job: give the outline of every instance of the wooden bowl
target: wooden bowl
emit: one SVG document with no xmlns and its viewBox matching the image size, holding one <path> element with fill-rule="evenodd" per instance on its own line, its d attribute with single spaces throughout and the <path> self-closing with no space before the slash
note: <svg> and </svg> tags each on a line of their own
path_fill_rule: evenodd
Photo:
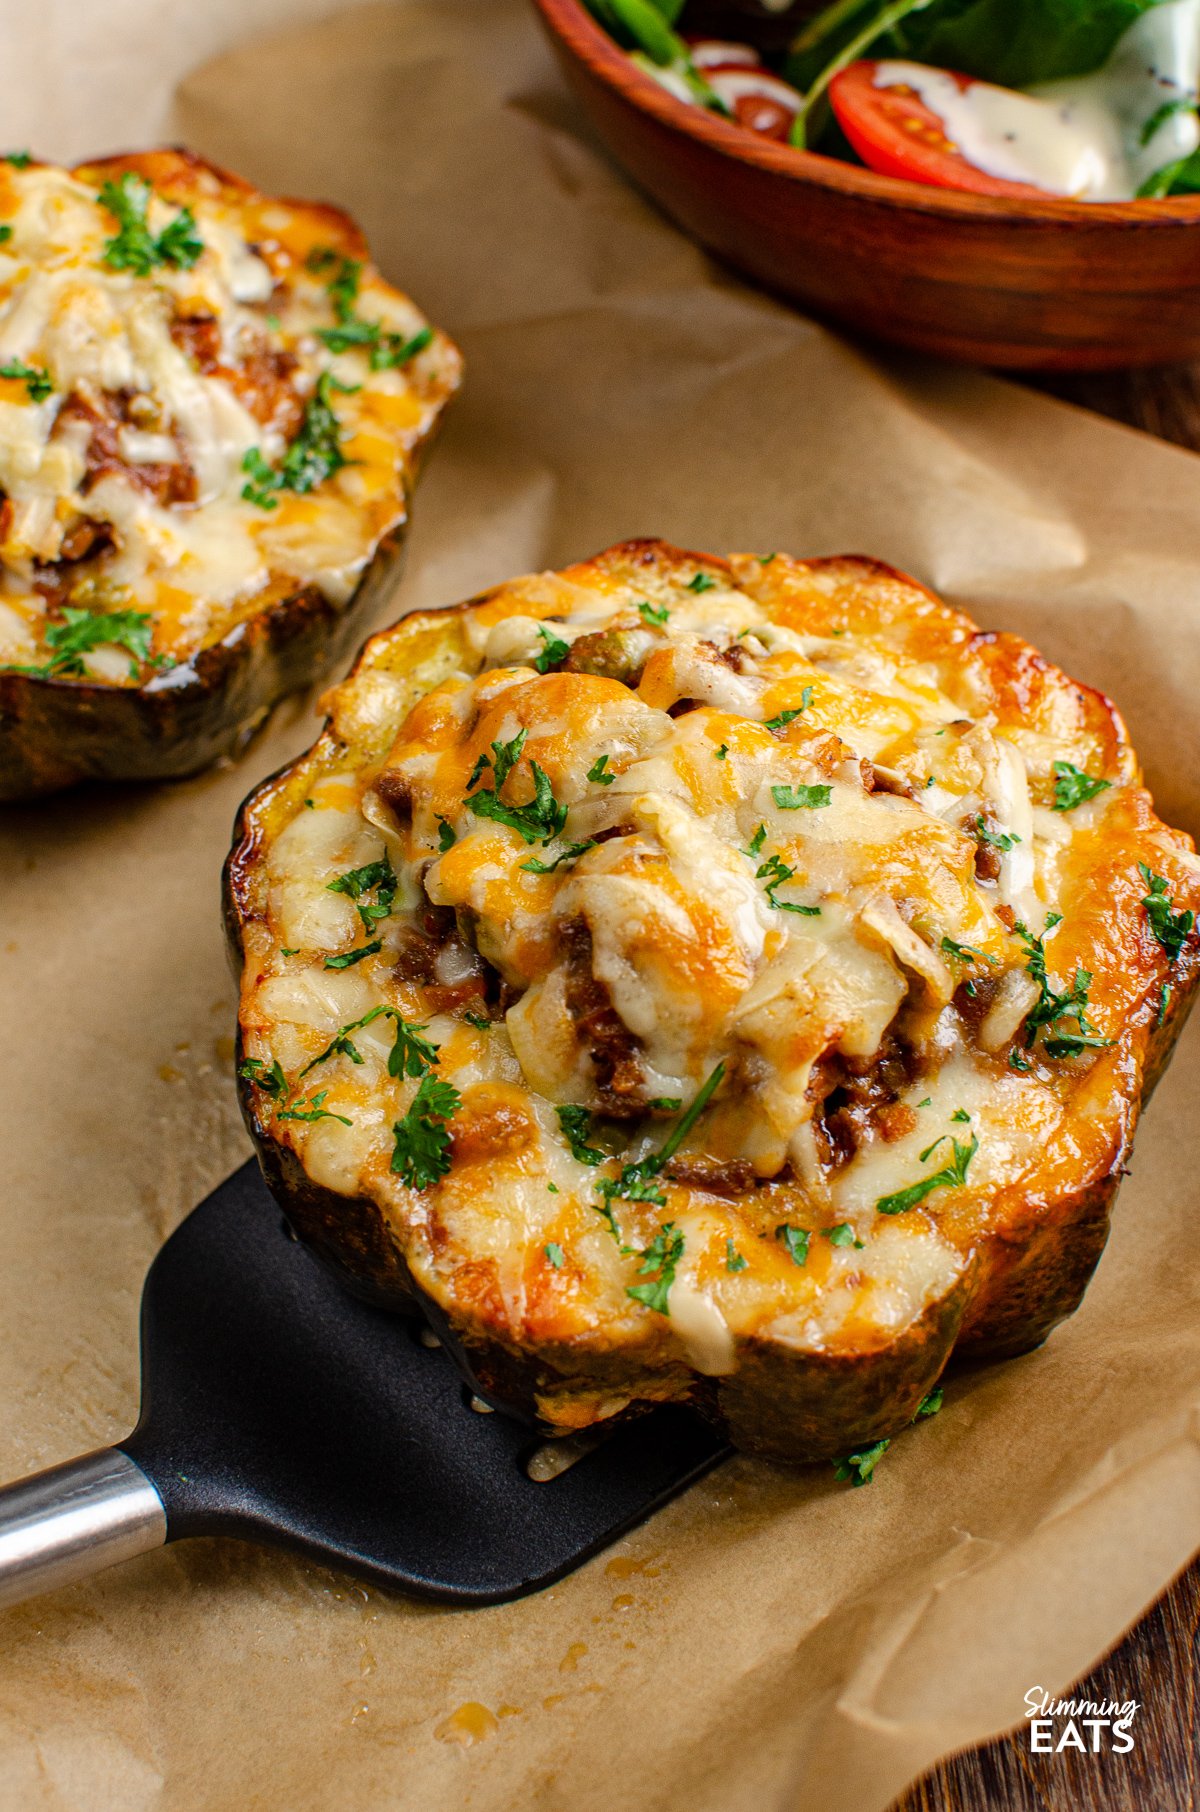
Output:
<svg viewBox="0 0 1200 1812">
<path fill-rule="evenodd" d="M 1200 358 L 1200 196 L 1122 204 L 1011 200 L 933 189 L 768 141 L 672 96 L 627 57 L 577 0 L 533 0 L 572 90 L 610 151 L 640 185 L 688 234 L 737 270 L 831 322 L 902 345 L 957 360 L 1028 370 L 1106 369 Z"/>
</svg>

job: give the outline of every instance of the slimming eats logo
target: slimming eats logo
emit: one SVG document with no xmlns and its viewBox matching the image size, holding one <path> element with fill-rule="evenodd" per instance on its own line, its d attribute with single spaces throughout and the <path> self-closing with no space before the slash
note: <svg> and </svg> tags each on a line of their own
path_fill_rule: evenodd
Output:
<svg viewBox="0 0 1200 1812">
<path fill-rule="evenodd" d="M 1138 1701 L 1099 1701 L 1068 1699 L 1052 1700 L 1044 1688 L 1037 1686 L 1025 1693 L 1026 1716 L 1030 1721 L 1030 1750 L 1034 1753 L 1058 1753 L 1073 1749 L 1081 1752 L 1125 1754 L 1135 1748 L 1131 1726 L 1139 1705 Z"/>
</svg>

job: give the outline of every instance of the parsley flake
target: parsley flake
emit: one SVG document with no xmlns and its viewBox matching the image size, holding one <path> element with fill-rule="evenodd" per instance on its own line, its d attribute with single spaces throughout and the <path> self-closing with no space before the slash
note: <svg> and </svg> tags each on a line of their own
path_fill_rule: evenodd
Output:
<svg viewBox="0 0 1200 1812">
<path fill-rule="evenodd" d="M 725 1267 L 727 1272 L 736 1274 L 746 1269 L 748 1265 L 747 1259 L 737 1251 L 732 1240 L 727 1237 Z"/>
<path fill-rule="evenodd" d="M 325 958 L 324 967 L 328 970 L 341 970 L 354 966 L 369 956 L 379 953 L 382 948 L 382 940 L 376 939 L 345 953 Z"/>
<path fill-rule="evenodd" d="M 80 677 L 85 675 L 84 656 L 100 647 L 115 646 L 131 655 L 130 677 L 138 677 L 140 663 L 163 664 L 151 656 L 152 619 L 150 614 L 131 610 L 100 612 L 64 606 L 61 622 L 50 624 L 45 631 L 45 641 L 50 653 L 50 659 L 42 665 L 28 667 L 20 670 L 41 677 Z"/>
<path fill-rule="evenodd" d="M 439 853 L 445 854 L 457 842 L 456 833 L 447 819 L 439 815 L 437 819 Z"/>
<path fill-rule="evenodd" d="M 1195 914 L 1192 909 L 1172 911 L 1173 902 L 1167 882 L 1162 876 L 1152 872 L 1146 863 L 1138 862 L 1139 872 L 1148 889 L 1148 894 L 1141 901 L 1154 936 L 1172 962 L 1178 958 L 1195 924 Z"/>
<path fill-rule="evenodd" d="M 1059 812 L 1065 812 L 1091 800 L 1101 792 L 1110 788 L 1112 783 L 1106 779 L 1091 777 L 1070 763 L 1056 760 L 1053 764 L 1055 779 L 1055 794 L 1052 810 Z"/>
<path fill-rule="evenodd" d="M 843 1247 L 852 1246 L 860 1250 L 864 1248 L 864 1242 L 857 1238 L 853 1228 L 850 1223 L 841 1223 L 822 1231 L 822 1237 L 826 1238 L 830 1244 L 836 1247 Z"/>
<path fill-rule="evenodd" d="M 555 635 L 543 625 L 539 624 L 536 629 L 543 643 L 542 650 L 533 661 L 533 665 L 539 673 L 544 674 L 561 662 L 569 652 L 569 644 Z"/>
<path fill-rule="evenodd" d="M 879 1198 L 876 1203 L 878 1213 L 893 1215 L 910 1211 L 937 1188 L 965 1185 L 969 1166 L 979 1146 L 978 1138 L 973 1134 L 969 1143 L 961 1143 L 955 1139 L 951 1139 L 953 1158 L 949 1165 L 905 1189 Z M 919 1161 L 925 1162 L 936 1148 L 946 1140 L 944 1136 L 920 1154 Z"/>
<path fill-rule="evenodd" d="M 890 1439 L 884 1438 L 868 1446 L 859 1449 L 833 1462 L 835 1479 L 849 1482 L 856 1487 L 870 1484 L 875 1467 L 890 1445 Z"/>
<path fill-rule="evenodd" d="M 587 776 L 588 781 L 609 787 L 613 782 L 615 776 L 606 771 L 610 756 L 606 753 L 602 753 L 596 760 L 588 771 Z"/>
<path fill-rule="evenodd" d="M 459 1091 L 452 1085 L 426 1072 L 404 1117 L 393 1125 L 394 1148 L 390 1168 L 410 1187 L 420 1190 L 427 1188 L 449 1172 L 450 1166 L 450 1136 L 446 1124 L 456 1113 L 461 1103 Z"/>
<path fill-rule="evenodd" d="M 324 1119 L 332 1119 L 350 1127 L 354 1122 L 346 1116 L 324 1108 L 323 1104 L 328 1094 L 327 1088 L 309 1097 L 298 1105 L 294 1103 L 287 1108 L 278 1110 L 276 1117 L 278 1121 L 291 1121 L 314 1122 Z"/>
<path fill-rule="evenodd" d="M 238 1069 L 239 1076 L 252 1082 L 272 1099 L 282 1099 L 288 1092 L 287 1080 L 277 1059 L 268 1068 L 263 1059 L 251 1058 L 241 1063 Z"/>
<path fill-rule="evenodd" d="M 701 594 L 717 588 L 718 581 L 707 573 L 699 572 L 687 584 L 686 589 L 696 594 Z"/>
<path fill-rule="evenodd" d="M 346 389 L 338 385 L 330 372 L 323 372 L 318 379 L 314 391 L 307 403 L 300 429 L 288 447 L 278 469 L 271 467 L 257 447 L 248 449 L 242 460 L 242 469 L 249 477 L 242 489 L 243 499 L 265 509 L 277 507 L 274 492 L 287 489 L 297 494 L 308 494 L 348 463 L 340 448 L 341 431 L 340 422 L 331 400 L 333 389 Z"/>
<path fill-rule="evenodd" d="M 566 847 L 552 862 L 546 863 L 536 857 L 529 858 L 518 866 L 523 870 L 540 875 L 554 873 L 564 862 L 573 861 L 595 846 L 595 840 L 587 840 Z"/>
<path fill-rule="evenodd" d="M 996 965 L 999 959 L 974 946 L 957 942 L 948 936 L 942 936 L 940 948 L 955 961 L 967 964 L 978 962 Z"/>
<path fill-rule="evenodd" d="M 728 755 L 728 745 L 722 742 L 715 751 L 715 758 L 722 761 L 726 759 Z"/>
<path fill-rule="evenodd" d="M 24 382 L 29 399 L 35 403 L 41 403 L 53 393 L 54 385 L 46 368 L 32 366 L 14 358 L 0 367 L 0 378 Z"/>
<path fill-rule="evenodd" d="M 771 787 L 772 796 L 777 807 L 782 810 L 817 809 L 828 807 L 831 802 L 831 787 L 827 784 L 813 785 L 775 785 Z"/>
<path fill-rule="evenodd" d="M 642 601 L 637 604 L 637 609 L 643 620 L 647 625 L 660 627 L 666 624 L 670 616 L 670 610 L 665 606 L 654 606 L 650 601 Z"/>
<path fill-rule="evenodd" d="M 128 270 L 136 276 L 147 276 L 157 266 L 166 264 L 178 269 L 191 269 L 205 248 L 198 235 L 194 215 L 189 207 L 182 208 L 159 234 L 152 233 L 147 221 L 147 212 L 152 193 L 150 185 L 133 171 L 124 170 L 116 181 L 108 180 L 99 189 L 97 200 L 118 222 L 118 233 L 105 242 L 103 261 L 113 270 Z"/>
<path fill-rule="evenodd" d="M 584 1106 L 566 1105 L 556 1108 L 557 1117 L 573 1157 L 579 1162 L 589 1166 L 598 1165 L 606 1161 L 607 1154 L 587 1143 L 590 1133 L 592 1114 Z"/>
<path fill-rule="evenodd" d="M 807 685 L 803 688 L 800 704 L 796 707 L 785 710 L 765 721 L 764 727 L 770 731 L 781 730 L 798 717 L 811 705 L 814 693 L 814 687 Z"/>
<path fill-rule="evenodd" d="M 783 1243 L 794 1263 L 800 1268 L 806 1264 L 812 1234 L 809 1230 L 797 1227 L 789 1223 L 783 1223 L 775 1228 L 775 1238 Z"/>
<path fill-rule="evenodd" d="M 345 895 L 353 901 L 365 930 L 369 933 L 391 913 L 398 882 L 389 857 L 386 853 L 380 859 L 357 869 L 345 872 L 327 885 L 327 890 Z M 377 895 L 374 902 L 364 899 L 372 890 Z"/>
<path fill-rule="evenodd" d="M 300 1073 L 301 1078 L 315 1067 L 336 1055 L 346 1055 L 354 1065 L 362 1065 L 364 1059 L 348 1035 L 386 1016 L 395 1023 L 395 1039 L 388 1061 L 388 1073 L 394 1077 L 406 1076 L 415 1080 L 439 1063 L 439 1048 L 424 1036 L 427 1026 L 407 1021 L 397 1008 L 379 1005 L 372 1008 L 361 1018 L 342 1027 L 326 1049 L 304 1066 Z"/>
<path fill-rule="evenodd" d="M 975 820 L 975 833 L 978 840 L 994 847 L 1003 852 L 1008 852 L 1021 842 L 1020 836 L 1015 833 L 991 830 L 982 814 L 978 814 Z"/>
<path fill-rule="evenodd" d="M 1014 930 L 1026 948 L 1027 972 L 1039 987 L 1040 997 L 1027 1015 L 1025 1043 L 1027 1050 L 1035 1044 L 1039 1030 L 1045 1029 L 1044 1048 L 1049 1057 L 1058 1058 L 1080 1055 L 1084 1050 L 1102 1048 L 1112 1041 L 1099 1037 L 1085 1010 L 1092 978 L 1090 972 L 1078 968 L 1067 992 L 1061 992 L 1052 985 L 1047 972 L 1045 941 L 1062 922 L 1061 914 L 1049 913 L 1042 936 L 1034 938 L 1022 921 L 1017 921 Z M 1069 1033 L 1061 1031 L 1061 1022 L 1074 1019 L 1077 1030 Z"/>
<path fill-rule="evenodd" d="M 543 1247 L 544 1253 L 551 1266 L 557 1270 L 563 1267 L 565 1259 L 561 1246 L 555 1242 L 550 1242 Z"/>
</svg>

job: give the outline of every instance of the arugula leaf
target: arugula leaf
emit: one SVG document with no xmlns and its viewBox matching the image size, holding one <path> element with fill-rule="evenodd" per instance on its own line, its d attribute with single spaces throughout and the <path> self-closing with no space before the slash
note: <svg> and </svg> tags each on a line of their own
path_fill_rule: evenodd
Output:
<svg viewBox="0 0 1200 1812">
<path fill-rule="evenodd" d="M 522 870 L 541 875 L 553 873 L 565 862 L 574 860 L 595 846 L 595 840 L 587 840 L 566 847 L 552 862 L 547 864 L 535 857 L 530 858 L 518 865 Z"/>
<path fill-rule="evenodd" d="M 543 642 L 543 650 L 534 660 L 533 665 L 539 673 L 544 674 L 561 662 L 569 652 L 569 644 L 555 635 L 542 624 L 538 624 L 537 631 Z"/>
<path fill-rule="evenodd" d="M 783 1223 L 775 1228 L 775 1238 L 784 1244 L 794 1263 L 800 1268 L 806 1264 L 812 1234 L 809 1230 L 797 1227 L 789 1223 Z"/>
<path fill-rule="evenodd" d="M 113 270 L 127 270 L 138 276 L 146 276 L 159 265 L 166 264 L 179 269 L 190 269 L 204 250 L 191 209 L 184 206 L 157 236 L 148 227 L 147 212 L 152 193 L 150 185 L 133 171 L 126 170 L 115 180 L 107 180 L 98 191 L 98 201 L 118 223 L 118 233 L 105 242 L 103 260 Z"/>
<path fill-rule="evenodd" d="M 246 1060 L 239 1066 L 238 1076 L 251 1081 L 272 1099 L 280 1099 L 287 1095 L 288 1089 L 287 1080 L 277 1059 L 268 1068 L 263 1059 L 251 1058 Z"/>
<path fill-rule="evenodd" d="M 892 1443 L 888 1437 L 859 1449 L 833 1462 L 835 1479 L 843 1482 L 848 1481 L 855 1487 L 870 1484 L 875 1466 Z"/>
<path fill-rule="evenodd" d="M 725 1267 L 727 1272 L 735 1274 L 745 1270 L 748 1265 L 747 1259 L 737 1251 L 731 1238 L 727 1238 Z"/>
<path fill-rule="evenodd" d="M 427 1073 L 422 1079 L 412 1102 L 404 1117 L 393 1125 L 394 1148 L 390 1167 L 406 1185 L 420 1190 L 428 1187 L 448 1173 L 450 1166 L 450 1137 L 446 1124 L 461 1106 L 461 1096 L 454 1086 Z"/>
<path fill-rule="evenodd" d="M 278 1121 L 293 1121 L 314 1122 L 324 1119 L 334 1119 L 349 1127 L 354 1123 L 350 1118 L 324 1108 L 323 1104 L 328 1094 L 327 1088 L 310 1097 L 298 1105 L 294 1103 L 286 1109 L 280 1109 L 275 1116 Z"/>
<path fill-rule="evenodd" d="M 377 939 L 343 954 L 325 958 L 324 967 L 328 970 L 341 970 L 354 966 L 367 957 L 378 953 L 382 948 L 382 940 Z"/>
<path fill-rule="evenodd" d="M 784 711 L 765 721 L 764 728 L 770 731 L 780 730 L 798 717 L 811 705 L 815 689 L 810 685 L 806 685 L 803 689 L 799 706 Z"/>
<path fill-rule="evenodd" d="M 327 885 L 327 890 L 348 896 L 354 903 L 365 930 L 369 933 L 391 913 L 398 882 L 389 856 L 385 853 L 383 857 L 360 868 L 345 872 Z M 373 890 L 376 894 L 375 902 L 364 902 L 364 897 Z"/>
<path fill-rule="evenodd" d="M 598 1165 L 606 1161 L 607 1153 L 587 1144 L 590 1131 L 592 1116 L 588 1109 L 575 1105 L 563 1105 L 556 1109 L 557 1117 L 572 1154 L 577 1161 L 590 1166 Z"/>
<path fill-rule="evenodd" d="M 992 846 L 1003 852 L 1008 852 L 1021 842 L 1020 836 L 1015 833 L 1008 833 L 1001 831 L 993 831 L 987 824 L 982 814 L 978 814 L 975 823 L 975 833 L 979 841 Z"/>
<path fill-rule="evenodd" d="M 550 1242 L 543 1247 L 545 1256 L 554 1269 L 561 1269 L 565 1261 L 563 1250 L 560 1245 L 555 1242 Z"/>
<path fill-rule="evenodd" d="M 665 606 L 656 607 L 649 601 L 638 602 L 637 609 L 643 620 L 649 626 L 664 626 L 670 618 L 670 610 Z"/>
<path fill-rule="evenodd" d="M 1055 795 L 1052 809 L 1059 812 L 1068 811 L 1090 800 L 1111 787 L 1112 783 L 1106 779 L 1091 777 L 1070 763 L 1056 760 L 1053 764 L 1055 779 Z"/>
<path fill-rule="evenodd" d="M 46 368 L 32 366 L 14 358 L 0 367 L 0 378 L 24 381 L 29 399 L 35 403 L 41 403 L 53 393 L 54 385 Z"/>
<path fill-rule="evenodd" d="M 684 1235 L 676 1230 L 673 1222 L 668 1221 L 662 1224 L 654 1240 L 640 1254 L 639 1274 L 659 1273 L 654 1282 L 626 1287 L 626 1295 L 653 1311 L 669 1317 L 669 1292 L 685 1247 Z"/>
<path fill-rule="evenodd" d="M 86 673 L 83 656 L 102 646 L 118 646 L 131 655 L 130 674 L 137 678 L 140 663 L 151 662 L 152 618 L 150 614 L 131 610 L 98 612 L 66 606 L 63 610 L 63 622 L 49 624 L 45 631 L 45 641 L 51 652 L 50 660 L 41 665 L 28 667 L 20 670 L 41 677 L 80 677 Z"/>
<path fill-rule="evenodd" d="M 1151 871 L 1146 863 L 1138 862 L 1138 869 L 1149 891 L 1142 902 L 1153 934 L 1172 962 L 1178 958 L 1195 924 L 1195 912 L 1191 909 L 1172 912 L 1173 903 L 1167 881 L 1161 876 Z"/>
<path fill-rule="evenodd" d="M 905 1189 L 877 1199 L 876 1212 L 891 1215 L 907 1212 L 916 1206 L 938 1187 L 965 1186 L 969 1165 L 979 1146 L 978 1138 L 973 1134 L 968 1145 L 951 1138 L 954 1157 L 949 1165 Z M 944 1139 L 939 1139 L 920 1156 L 924 1162 Z"/>
<path fill-rule="evenodd" d="M 802 786 L 775 785 L 770 789 L 777 808 L 785 810 L 828 808 L 831 802 L 831 787 L 825 783 L 820 785 Z"/>
<path fill-rule="evenodd" d="M 587 780 L 605 786 L 610 786 L 613 782 L 615 776 L 605 771 L 610 758 L 607 753 L 602 753 L 587 772 Z"/>
</svg>

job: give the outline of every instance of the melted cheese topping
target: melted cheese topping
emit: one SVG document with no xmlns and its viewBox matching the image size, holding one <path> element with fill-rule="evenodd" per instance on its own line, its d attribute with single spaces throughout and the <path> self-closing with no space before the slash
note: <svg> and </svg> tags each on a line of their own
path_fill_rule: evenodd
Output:
<svg viewBox="0 0 1200 1812">
<path fill-rule="evenodd" d="M 319 337 L 340 325 L 335 278 L 349 268 L 355 319 L 372 323 L 397 349 L 426 330 L 424 316 L 369 265 L 357 230 L 333 209 L 275 201 L 179 153 L 151 153 L 76 170 L 0 163 L 0 498 L 0 665 L 42 665 L 50 652 L 45 637 L 67 608 L 145 613 L 152 621 L 151 655 L 160 669 L 227 634 L 242 618 L 311 584 L 338 604 L 347 600 L 384 532 L 404 518 L 416 451 L 458 380 L 458 354 L 440 334 L 400 364 L 376 369 L 370 343 L 333 350 Z M 189 208 L 201 249 L 194 261 L 159 258 L 145 274 L 121 266 L 118 219 L 100 197 L 104 183 L 130 179 L 150 185 L 145 226 L 159 237 Z M 342 465 L 307 489 L 271 488 L 257 501 L 247 494 L 249 461 L 277 470 L 300 434 L 320 383 L 334 411 Z M 123 647 L 100 643 L 81 657 L 87 679 L 129 685 L 154 673 Z"/>
<path fill-rule="evenodd" d="M 1035 1199 L 1105 1176 L 1123 1120 L 1129 1063 L 1140 1061 L 1170 960 L 1147 930 L 1139 860 L 1164 877 L 1179 911 L 1200 905 L 1200 869 L 1188 840 L 1157 823 L 1114 709 L 1011 639 L 988 636 L 917 588 L 866 562 L 696 561 L 654 544 L 630 544 L 577 569 L 517 581 L 455 616 L 410 620 L 376 642 L 332 701 L 333 727 L 305 764 L 259 797 L 246 899 L 242 1032 L 249 1058 L 281 1067 L 292 1104 L 323 1090 L 324 1119 L 273 1123 L 317 1183 L 379 1202 L 420 1284 L 455 1317 L 511 1344 L 601 1341 L 650 1354 L 666 1344 L 696 1371 L 722 1377 L 752 1334 L 813 1354 L 887 1343 L 966 1284 L 979 1243 Z M 392 1021 L 380 1016 L 324 1057 L 339 1030 L 384 1005 L 421 1024 L 461 1102 L 446 1124 L 445 1175 L 413 1188 L 393 1169 L 394 1129 L 415 1102 L 417 1076 L 389 1073 Z M 616 1234 L 597 1183 L 653 1155 L 720 1065 L 719 1087 L 656 1182 L 661 1200 L 612 1195 Z M 1083 1029 L 1074 1017 L 1030 1028 L 1039 937 L 1054 991 L 1084 987 L 1090 1043 L 1055 1054 L 1045 1040 Z M 338 877 L 386 859 L 396 879 L 390 910 L 368 929 Z M 663 1315 L 631 1293 L 654 1267 L 653 1240 L 679 1239 Z M 1105 785 L 1069 810 L 1056 809 L 1057 762 Z M 612 1412 L 623 1400 L 582 1410 L 551 1392 L 542 1407 L 563 1424 Z M 670 1382 L 646 1373 L 641 1394 L 670 1394 Z"/>
</svg>

